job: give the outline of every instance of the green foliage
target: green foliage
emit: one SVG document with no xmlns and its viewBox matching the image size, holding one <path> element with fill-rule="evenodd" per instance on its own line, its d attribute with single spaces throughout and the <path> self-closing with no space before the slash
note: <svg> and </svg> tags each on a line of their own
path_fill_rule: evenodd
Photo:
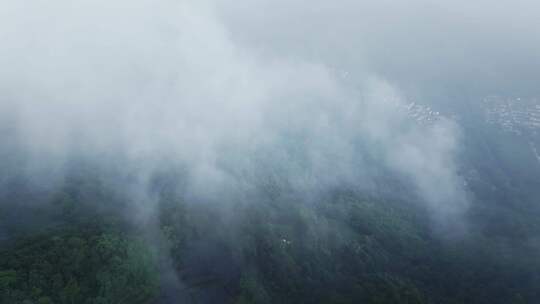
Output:
<svg viewBox="0 0 540 304">
<path fill-rule="evenodd" d="M 17 280 L 17 274 L 15 270 L 8 270 L 4 271 L 0 271 L 0 290 L 4 292 L 6 292 Z"/>
<path fill-rule="evenodd" d="M 7 269 L 0 272 L 0 285 L 2 289 L 2 296 L 0 303 L 22 303 L 26 301 L 30 303 L 94 304 L 144 303 L 155 295 L 158 289 L 158 275 L 156 267 L 156 259 L 143 241 L 124 235 L 83 231 L 76 232 L 58 232 L 53 235 L 36 236 L 19 242 L 12 249 L 2 252 L 0 256 L 0 269 Z"/>
<path fill-rule="evenodd" d="M 539 230 L 534 213 L 524 217 L 525 209 L 497 207 L 477 208 L 471 216 L 490 210 L 494 220 L 458 239 L 442 240 L 440 235 L 434 235 L 425 210 L 410 202 L 390 201 L 361 197 L 356 192 L 336 191 L 311 202 L 297 201 L 294 195 L 283 194 L 285 186 L 271 182 L 254 203 L 227 204 L 227 211 L 210 204 L 189 204 L 168 176 L 158 180 L 153 190 L 158 198 L 156 225 L 161 233 L 151 249 L 143 239 L 134 236 L 146 228 L 130 227 L 122 213 L 122 201 L 116 192 L 82 174 L 70 179 L 65 188 L 52 196 L 54 220 L 45 228 L 43 234 L 29 233 L 30 237 L 17 237 L 17 243 L 0 249 L 0 304 L 36 303 L 43 304 L 95 304 L 148 303 L 153 300 L 161 287 L 155 252 L 169 251 L 173 268 L 193 295 L 218 293 L 219 289 L 223 290 L 223 303 L 246 304 L 282 303 L 329 304 L 379 304 L 394 303 L 417 304 L 431 303 L 444 304 L 473 303 L 480 304 L 533 303 L 540 298 L 540 261 L 537 257 Z M 194 271 L 198 267 L 204 271 Z"/>
</svg>

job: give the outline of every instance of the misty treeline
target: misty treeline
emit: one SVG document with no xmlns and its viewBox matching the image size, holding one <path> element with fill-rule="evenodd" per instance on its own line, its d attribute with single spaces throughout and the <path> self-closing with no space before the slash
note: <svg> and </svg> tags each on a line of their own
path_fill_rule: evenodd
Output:
<svg viewBox="0 0 540 304">
<path fill-rule="evenodd" d="M 540 269 L 537 245 L 529 242 L 539 234 L 535 215 L 520 214 L 518 223 L 510 212 L 519 212 L 520 205 L 490 202 L 490 217 L 477 217 L 466 233 L 454 234 L 434 227 L 429 208 L 409 198 L 410 192 L 390 175 L 384 182 L 394 193 L 391 200 L 387 194 L 359 192 L 347 187 L 337 187 L 318 192 L 314 197 L 290 188 L 285 175 L 263 173 L 249 183 L 258 188 L 245 197 L 232 200 L 226 196 L 216 202 L 191 196 L 186 189 L 186 171 L 180 166 L 172 165 L 153 173 L 143 185 L 136 176 L 116 166 L 105 166 L 86 161 L 73 161 L 67 167 L 65 175 L 55 186 L 39 186 L 21 176 L 5 175 L 1 199 L 2 247 L 0 254 L 1 303 L 174 303 L 179 299 L 207 303 L 531 303 L 537 298 Z M 133 196 L 135 185 L 145 196 L 145 205 L 139 205 L 140 198 Z M 478 205 L 471 214 L 482 211 L 485 206 Z M 172 277 L 162 275 L 171 271 Z"/>
<path fill-rule="evenodd" d="M 298 303 L 374 303 L 498 304 L 540 302 L 540 85 L 540 6 L 538 0 L 492 1 L 360 1 L 254 0 L 247 2 L 227 0 L 42 0 L 0 1 L 0 304 L 228 303 L 233 304 Z"/>
</svg>

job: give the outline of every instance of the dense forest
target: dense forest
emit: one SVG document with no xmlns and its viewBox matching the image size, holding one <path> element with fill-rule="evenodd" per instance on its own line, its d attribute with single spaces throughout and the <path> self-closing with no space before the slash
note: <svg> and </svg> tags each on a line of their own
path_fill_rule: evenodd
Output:
<svg viewBox="0 0 540 304">
<path fill-rule="evenodd" d="M 410 200 L 387 200 L 346 189 L 334 189 L 309 200 L 271 178 L 261 182 L 256 203 L 247 200 L 218 204 L 192 201 L 181 191 L 182 172 L 172 169 L 155 175 L 148 186 L 155 200 L 155 212 L 142 222 L 126 216 L 126 211 L 136 206 L 126 194 L 117 190 L 118 182 L 112 183 L 111 174 L 96 166 L 75 164 L 62 187 L 53 191 L 38 192 L 26 186 L 24 180 L 13 179 L 8 191 L 3 194 L 2 221 L 3 236 L 0 254 L 0 286 L 4 303 L 180 303 L 317 303 L 532 303 L 540 297 L 540 261 L 537 257 L 539 243 L 532 241 L 539 233 L 535 215 L 520 211 L 520 205 L 498 203 L 487 218 L 483 213 L 486 206 L 478 202 L 467 215 L 475 220 L 475 226 L 469 225 L 466 233 L 454 236 L 435 230 L 425 207 Z M 6 205 L 5 200 L 19 203 Z"/>
<path fill-rule="evenodd" d="M 427 0 L 249 0 L 0 0 L 0 304 L 540 304 L 540 1 Z"/>
</svg>

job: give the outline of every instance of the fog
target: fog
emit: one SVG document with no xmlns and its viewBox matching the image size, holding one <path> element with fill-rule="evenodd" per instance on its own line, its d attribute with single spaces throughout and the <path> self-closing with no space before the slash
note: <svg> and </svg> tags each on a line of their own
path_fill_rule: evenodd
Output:
<svg viewBox="0 0 540 304">
<path fill-rule="evenodd" d="M 412 185 L 412 192 L 425 202 L 435 223 L 454 222 L 467 208 L 468 198 L 456 159 L 460 148 L 461 130 L 449 113 L 428 124 L 417 124 L 404 110 L 412 101 L 447 108 L 443 101 L 459 102 L 473 96 L 501 93 L 537 94 L 540 69 L 540 6 L 534 1 L 451 1 L 436 4 L 419 0 L 397 3 L 390 1 L 252 1 L 246 4 L 225 0 L 209 1 L 135 0 L 127 1 L 4 1 L 0 2 L 0 118 L 4 153 L 16 154 L 21 163 L 9 163 L 38 183 L 60 181 L 64 168 L 72 157 L 83 156 L 104 163 L 121 163 L 124 171 L 138 175 L 142 185 L 157 171 L 174 163 L 187 169 L 187 190 L 195 200 L 226 204 L 256 190 L 256 178 L 273 176 L 310 201 L 320 193 L 340 186 L 368 192 L 384 192 L 386 187 L 377 181 L 384 172 Z M 152 209 L 142 186 L 136 192 L 142 214 Z"/>
<path fill-rule="evenodd" d="M 496 3 L 488 1 L 446 1 L 439 3 L 428 1 L 369 1 L 309 2 L 299 1 L 252 1 L 248 4 L 232 4 L 227 1 L 221 1 L 220 8 L 231 26 L 234 40 L 264 53 L 323 62 L 345 69 L 377 74 L 410 93 L 430 96 L 470 94 L 506 94 L 511 91 L 515 94 L 539 94 L 534 81 L 538 76 L 539 52 L 540 43 L 539 38 L 538 3 L 534 1 L 500 1 Z"/>
<path fill-rule="evenodd" d="M 527 133 L 522 142 L 512 134 L 484 131 L 482 111 L 468 115 L 491 95 L 507 109 L 505 98 L 537 98 L 540 94 L 540 2 L 532 0 L 468 1 L 361 1 L 254 0 L 246 2 L 227 0 L 56 0 L 0 1 L 0 205 L 0 243 L 16 237 L 6 226 L 38 226 L 37 230 L 51 228 L 35 218 L 46 217 L 47 201 L 55 201 L 60 219 L 68 223 L 75 204 L 86 213 L 87 204 L 118 212 L 131 223 L 126 230 L 143 237 L 160 256 L 156 263 L 161 273 L 161 304 L 193 299 L 188 287 L 199 291 L 202 303 L 218 303 L 255 288 L 257 296 L 289 294 L 273 285 L 275 273 L 307 280 L 304 285 L 278 281 L 296 292 L 297 286 L 330 286 L 347 298 L 349 289 L 340 289 L 345 281 L 358 293 L 357 280 L 377 280 L 380 273 L 392 288 L 408 281 L 407 275 L 386 278 L 387 273 L 417 270 L 410 278 L 448 295 L 450 288 L 478 291 L 481 296 L 506 284 L 505 297 L 491 296 L 502 301 L 517 295 L 526 274 L 534 278 L 539 229 L 533 223 L 540 167 L 532 167 L 530 149 L 537 160 L 537 131 Z M 46 206 L 32 211 L 3 212 L 20 203 Z M 532 278 L 522 285 L 526 299 L 534 299 L 536 282 Z M 482 277 L 501 276 L 488 285 L 459 286 L 456 282 L 475 283 Z M 85 189 L 65 195 L 73 205 L 65 204 L 62 188 L 70 184 Z M 78 181 L 76 174 L 97 176 L 97 186 Z M 265 264 L 284 267 L 264 278 Z M 506 111 L 491 116 L 504 122 Z M 243 286 L 250 278 L 255 287 Z"/>
</svg>

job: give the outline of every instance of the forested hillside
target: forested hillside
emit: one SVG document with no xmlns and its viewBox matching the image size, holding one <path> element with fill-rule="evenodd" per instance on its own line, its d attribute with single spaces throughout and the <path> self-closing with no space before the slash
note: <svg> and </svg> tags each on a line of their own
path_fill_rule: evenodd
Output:
<svg viewBox="0 0 540 304">
<path fill-rule="evenodd" d="M 126 211 L 133 206 L 127 198 L 105 183 L 97 168 L 74 168 L 66 184 L 59 190 L 45 195 L 49 199 L 39 204 L 21 204 L 18 208 L 2 209 L 3 222 L 8 235 L 2 242 L 0 276 L 3 303 L 178 303 L 178 298 L 193 303 L 513 303 L 532 303 L 539 297 L 540 261 L 537 257 L 539 243 L 532 241 L 539 234 L 534 219 L 522 214 L 519 229 L 508 213 L 510 209 L 502 206 L 491 214 L 500 218 L 496 226 L 488 220 L 484 229 L 471 228 L 464 235 L 444 237 L 434 230 L 424 207 L 411 201 L 387 201 L 345 189 L 335 189 L 313 200 L 287 192 L 276 182 L 263 184 L 257 202 L 238 201 L 227 207 L 190 201 L 177 186 L 182 176 L 173 171 L 158 175 L 150 182 L 158 210 L 144 225 L 126 216 Z M 21 186 L 20 191 L 12 191 L 1 199 L 25 201 L 34 195 Z M 32 221 L 37 225 L 21 230 L 17 221 Z M 501 229 L 513 233 L 500 234 Z"/>
<path fill-rule="evenodd" d="M 0 304 L 540 304 L 540 0 L 446 0 L 249 0 L 0 0 Z"/>
</svg>

